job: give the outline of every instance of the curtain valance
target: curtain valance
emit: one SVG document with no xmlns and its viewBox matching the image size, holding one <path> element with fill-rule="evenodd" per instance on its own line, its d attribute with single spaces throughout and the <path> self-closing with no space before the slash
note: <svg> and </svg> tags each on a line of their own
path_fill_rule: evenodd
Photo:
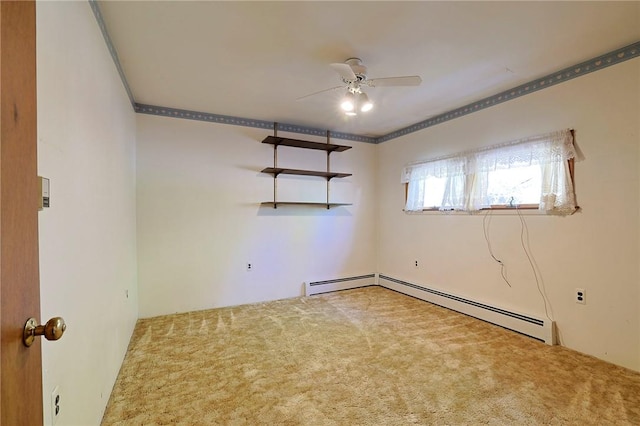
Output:
<svg viewBox="0 0 640 426">
<path fill-rule="evenodd" d="M 453 176 L 474 174 L 474 173 L 534 165 L 541 165 L 553 162 L 564 161 L 577 156 L 573 141 L 573 135 L 571 129 L 567 129 L 530 137 L 453 155 L 414 163 L 405 166 L 402 172 L 401 183 L 407 183 L 413 179 L 423 179 L 430 176 L 439 178 Z"/>
</svg>

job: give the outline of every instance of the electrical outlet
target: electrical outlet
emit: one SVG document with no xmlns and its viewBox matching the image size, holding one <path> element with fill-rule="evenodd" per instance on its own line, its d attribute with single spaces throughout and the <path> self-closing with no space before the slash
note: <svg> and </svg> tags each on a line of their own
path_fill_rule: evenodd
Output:
<svg viewBox="0 0 640 426">
<path fill-rule="evenodd" d="M 575 299 L 576 303 L 581 304 L 586 304 L 586 293 L 584 289 L 580 288 L 576 288 L 575 291 Z"/>
<path fill-rule="evenodd" d="M 419 266 L 418 260 L 415 260 L 415 268 L 418 268 Z"/>
<path fill-rule="evenodd" d="M 253 270 L 253 264 L 251 263 L 247 263 L 246 266 L 246 270 L 249 272 Z"/>
<path fill-rule="evenodd" d="M 61 405 L 61 396 L 60 387 L 56 386 L 51 394 L 51 407 L 52 425 L 55 425 L 60 415 Z"/>
</svg>

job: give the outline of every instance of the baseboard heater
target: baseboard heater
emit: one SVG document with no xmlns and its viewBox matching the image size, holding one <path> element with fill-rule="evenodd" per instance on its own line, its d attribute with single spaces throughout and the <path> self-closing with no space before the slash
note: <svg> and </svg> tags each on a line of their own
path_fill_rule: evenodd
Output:
<svg viewBox="0 0 640 426">
<path fill-rule="evenodd" d="M 541 319 L 513 312 L 446 293 L 379 274 L 378 279 L 378 285 L 395 291 L 421 299 L 500 326 L 531 337 L 551 345 L 555 345 L 555 322 L 547 319 Z"/>
<path fill-rule="evenodd" d="M 376 285 L 376 278 L 374 273 L 370 274 L 344 278 L 321 281 L 305 282 L 305 292 L 306 296 L 336 291 Z"/>
</svg>

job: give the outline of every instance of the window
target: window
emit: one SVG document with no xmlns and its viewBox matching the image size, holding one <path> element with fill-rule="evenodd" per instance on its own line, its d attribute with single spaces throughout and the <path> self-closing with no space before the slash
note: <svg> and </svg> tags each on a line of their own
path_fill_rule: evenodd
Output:
<svg viewBox="0 0 640 426">
<path fill-rule="evenodd" d="M 429 189 L 425 190 L 423 204 L 423 208 L 429 208 L 434 209 L 439 208 L 441 204 L 444 196 L 447 179 L 442 177 L 438 178 L 438 177 L 429 176 L 424 179 L 424 187 Z"/>
<path fill-rule="evenodd" d="M 493 171 L 488 173 L 487 194 L 487 202 L 492 206 L 536 205 L 536 208 L 540 201 L 541 178 L 542 178 L 541 168 L 537 165 L 527 166 Z"/>
<path fill-rule="evenodd" d="M 407 199 L 405 211 L 417 211 L 434 209 L 471 211 L 499 207 L 532 207 L 549 212 L 564 214 L 570 214 L 576 210 L 572 176 L 575 153 L 572 130 L 563 130 L 444 158 L 412 164 L 404 168 L 402 181 L 407 184 Z"/>
</svg>

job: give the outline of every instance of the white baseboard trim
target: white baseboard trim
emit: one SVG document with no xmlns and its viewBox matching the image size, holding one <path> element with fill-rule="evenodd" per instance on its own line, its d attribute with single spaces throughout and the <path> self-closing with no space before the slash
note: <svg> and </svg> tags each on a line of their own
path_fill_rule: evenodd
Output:
<svg viewBox="0 0 640 426">
<path fill-rule="evenodd" d="M 500 326 L 531 337 L 551 345 L 556 344 L 555 322 L 548 319 L 543 319 L 506 310 L 447 293 L 379 274 L 378 279 L 378 285 L 438 305 Z"/>
<path fill-rule="evenodd" d="M 320 281 L 305 282 L 305 295 L 308 296 L 336 291 L 376 285 L 376 274 L 368 274 L 359 276 Z"/>
</svg>

